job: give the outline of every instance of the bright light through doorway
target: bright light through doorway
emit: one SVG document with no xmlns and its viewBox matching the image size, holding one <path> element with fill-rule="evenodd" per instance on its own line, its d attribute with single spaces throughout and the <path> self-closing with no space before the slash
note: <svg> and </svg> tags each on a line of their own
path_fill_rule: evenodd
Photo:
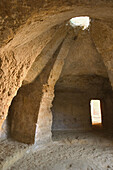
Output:
<svg viewBox="0 0 113 170">
<path fill-rule="evenodd" d="M 73 27 L 79 26 L 82 27 L 83 30 L 87 29 L 89 27 L 90 23 L 90 18 L 87 16 L 84 16 L 80 17 L 75 17 L 71 19 L 70 20 L 70 25 Z"/>
<path fill-rule="evenodd" d="M 100 100 L 91 100 L 90 104 L 91 106 L 91 113 L 92 125 L 99 124 L 103 123 L 102 122 L 101 112 L 100 101 Z"/>
</svg>

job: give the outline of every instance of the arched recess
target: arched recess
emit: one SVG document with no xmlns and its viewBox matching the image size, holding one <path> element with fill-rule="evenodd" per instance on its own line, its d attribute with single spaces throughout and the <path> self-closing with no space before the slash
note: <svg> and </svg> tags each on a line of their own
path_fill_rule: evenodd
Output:
<svg viewBox="0 0 113 170">
<path fill-rule="evenodd" d="M 49 55 L 48 62 L 45 59 L 45 66 L 42 70 L 40 74 L 35 79 L 32 83 L 24 85 L 24 86 L 20 88 L 17 95 L 14 100 L 10 109 L 11 121 L 11 136 L 17 140 L 22 142 L 29 143 L 34 143 L 34 139 L 36 142 L 43 141 L 48 141 L 48 137 L 50 140 L 51 128 L 51 121 L 52 116 L 50 112 L 51 103 L 53 99 L 54 95 L 54 86 L 60 74 L 62 67 L 63 67 L 64 59 L 67 55 L 69 48 L 71 44 L 70 36 L 67 36 L 64 41 L 65 42 L 61 43 L 64 36 L 60 36 L 59 42 L 55 41 L 54 45 L 58 44 L 47 53 L 44 52 L 47 52 L 47 48 L 46 48 L 42 51 L 41 56 L 45 54 L 45 57 Z M 38 125 L 37 131 L 36 129 L 36 122 Z M 48 44 L 48 48 L 50 48 L 50 44 Z M 36 136 L 35 133 L 35 129 L 36 130 Z M 34 67 L 35 72 L 36 68 Z"/>
<path fill-rule="evenodd" d="M 7 45 L 2 47 L 0 53 L 0 59 L 1 57 L 0 64 L 1 68 L 0 72 L 1 76 L 1 82 L 0 99 L 1 103 L 0 108 L 0 128 L 2 131 L 2 125 L 7 115 L 8 109 L 14 96 L 15 96 L 18 90 L 21 86 L 24 79 L 27 73 L 35 59 L 38 56 L 45 45 L 50 39 L 52 35 L 45 40 L 45 34 L 47 35 L 49 30 L 54 26 L 63 22 L 73 17 L 83 15 L 88 15 L 93 18 L 98 18 L 103 20 L 107 19 L 111 21 L 113 16 L 113 12 L 112 3 L 110 2 L 107 4 L 101 1 L 94 2 L 92 1 L 76 1 L 76 4 L 73 0 L 68 3 L 63 1 L 54 1 L 51 3 L 43 4 L 41 7 L 33 5 L 30 10 L 24 10 L 28 11 L 28 18 L 26 12 L 26 16 L 23 9 L 21 12 L 21 17 L 17 14 L 17 18 L 22 18 L 26 17 L 25 22 L 19 21 L 20 25 L 24 23 L 16 32 L 16 34 L 12 31 L 15 25 L 13 23 L 8 33 L 14 33 L 12 36 L 8 34 L 8 35 L 4 41 Z M 6 28 L 8 28 L 9 24 L 12 18 L 8 17 L 8 21 L 3 23 L 6 23 Z M 9 12 L 13 14 L 13 12 L 11 7 Z M 17 5 L 16 10 L 21 7 Z M 12 6 L 16 4 L 10 4 Z M 31 14 L 32 12 L 32 16 L 30 16 Z M 7 16 L 3 15 L 6 17 L 7 19 Z M 16 28 L 18 27 L 20 26 L 16 26 Z M 92 7 L 93 4 L 93 9 Z"/>
<path fill-rule="evenodd" d="M 11 99 L 13 95 L 17 95 L 14 93 L 17 93 L 16 89 L 22 85 L 22 84 L 21 80 L 24 79 L 23 85 L 28 84 L 29 84 L 33 82 L 36 78 L 39 74 L 40 75 L 45 66 L 46 66 L 51 59 L 53 55 L 65 37 L 66 35 L 67 29 L 65 26 L 65 24 L 58 26 L 52 28 L 48 31 L 34 40 L 34 46 L 31 42 L 31 44 L 28 51 L 26 51 L 26 56 L 29 51 L 29 55 L 32 57 L 32 61 L 31 58 L 29 61 L 25 59 L 21 59 L 25 62 L 24 63 L 21 69 L 20 67 L 21 65 L 20 63 L 18 66 L 16 62 L 17 67 L 15 71 L 14 63 L 10 61 L 7 66 L 7 59 L 4 64 L 6 65 L 8 70 L 6 71 L 9 73 L 9 77 L 6 77 L 8 75 L 4 75 L 2 78 L 4 81 L 4 83 L 1 82 L 1 88 L 3 85 L 4 91 L 4 92 L 1 97 L 2 97 L 0 105 L 1 113 L 4 111 L 2 110 L 8 111 L 8 107 L 7 106 L 10 105 Z M 7 115 L 3 116 L 5 115 L 2 114 L 0 122 L 0 126 L 4 122 L 4 124 L 1 128 L 1 138 L 3 138 L 7 136 L 7 125 L 4 121 L 6 118 Z M 30 70 L 29 69 L 29 66 L 35 58 L 36 56 L 36 59 L 33 64 L 33 65 Z M 7 101 L 7 105 L 6 104 L 4 108 L 4 104 L 5 100 Z M 8 81 L 8 84 L 7 83 L 5 87 L 5 83 Z M 4 54 L 4 61 L 6 57 Z M 26 75 L 29 75 L 24 78 L 26 74 L 28 74 Z M 26 88 L 24 87 L 22 86 L 22 89 Z M 29 72 L 27 73 L 28 70 L 30 71 Z M 7 92 L 6 90 L 10 90 Z M 8 80 L 7 80 L 6 78 L 8 78 Z M 28 61 L 28 65 L 27 63 Z M 11 65 L 11 69 L 10 67 Z M 16 73 L 16 77 L 15 75 Z"/>
<path fill-rule="evenodd" d="M 39 55 L 43 49 L 53 37 L 56 31 L 56 28 L 51 28 L 51 29 L 39 36 L 34 38 L 33 41 L 30 42 L 23 47 L 21 44 L 17 45 L 16 47 L 14 46 L 10 48 L 11 43 L 7 44 L 9 45 L 9 47 L 2 51 L 1 49 L 0 54 L 0 77 L 1 75 L 0 84 L 0 127 L 0 133 L 1 139 L 3 135 L 4 137 L 5 130 L 2 126 L 3 123 L 6 118 L 9 107 L 13 98 L 17 93 L 18 89 L 22 86 L 22 82 L 24 79 L 28 71 L 36 57 L 39 56 Z M 17 50 L 20 49 L 19 51 Z"/>
</svg>

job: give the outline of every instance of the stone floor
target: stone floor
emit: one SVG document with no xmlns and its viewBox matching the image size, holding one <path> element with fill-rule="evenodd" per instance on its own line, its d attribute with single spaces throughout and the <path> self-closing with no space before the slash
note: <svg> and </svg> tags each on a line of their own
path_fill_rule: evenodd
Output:
<svg viewBox="0 0 113 170">
<path fill-rule="evenodd" d="M 109 135 L 106 133 L 97 132 L 93 132 L 93 131 L 85 133 L 86 132 L 77 132 L 67 131 L 65 132 L 61 131 L 57 131 L 53 133 L 53 142 L 45 146 L 42 145 L 38 146 L 33 145 L 31 146 L 19 143 L 14 141 L 8 140 L 4 141 L 0 143 L 0 169 L 7 170 L 41 170 L 113 170 L 113 136 Z"/>
</svg>

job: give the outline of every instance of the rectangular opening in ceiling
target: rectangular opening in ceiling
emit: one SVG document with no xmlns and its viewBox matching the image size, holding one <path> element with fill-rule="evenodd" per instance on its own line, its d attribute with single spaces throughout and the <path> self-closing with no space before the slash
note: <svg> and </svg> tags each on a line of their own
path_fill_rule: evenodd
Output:
<svg viewBox="0 0 113 170">
<path fill-rule="evenodd" d="M 92 100 L 90 101 L 91 111 L 91 117 L 92 125 L 102 124 L 102 118 L 101 109 L 100 100 Z"/>
</svg>

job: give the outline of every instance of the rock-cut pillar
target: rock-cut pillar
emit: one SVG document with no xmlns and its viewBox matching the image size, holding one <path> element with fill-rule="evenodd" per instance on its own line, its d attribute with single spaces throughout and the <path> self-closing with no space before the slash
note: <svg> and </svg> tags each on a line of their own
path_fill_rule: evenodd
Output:
<svg viewBox="0 0 113 170">
<path fill-rule="evenodd" d="M 52 113 L 51 111 L 52 103 L 54 96 L 54 88 L 56 83 L 60 76 L 64 63 L 64 61 L 68 54 L 71 44 L 72 40 L 70 35 L 68 35 L 64 41 L 62 45 L 61 49 L 58 55 L 51 71 L 49 76 L 48 81 L 44 86 L 43 84 L 43 93 L 42 98 L 40 104 L 38 118 L 36 126 L 35 141 L 36 144 L 44 143 L 49 142 L 51 141 L 51 137 L 52 135 L 51 131 L 52 121 Z"/>
</svg>

